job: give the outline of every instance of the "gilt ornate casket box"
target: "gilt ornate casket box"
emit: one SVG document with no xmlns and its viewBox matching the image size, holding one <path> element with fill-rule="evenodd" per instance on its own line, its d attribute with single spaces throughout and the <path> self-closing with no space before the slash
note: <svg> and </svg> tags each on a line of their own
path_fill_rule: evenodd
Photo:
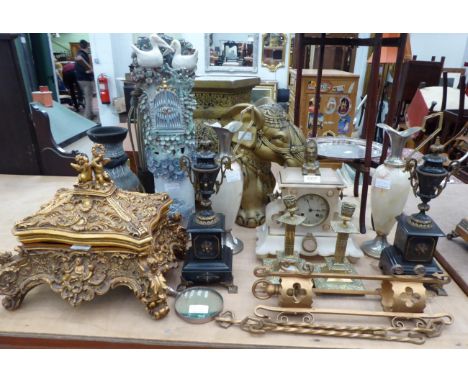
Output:
<svg viewBox="0 0 468 382">
<path fill-rule="evenodd" d="M 13 228 L 13 232 L 21 242 L 16 254 L 4 253 L 0 255 L 0 295 L 4 295 L 3 306 L 10 310 L 18 308 L 27 292 L 39 284 L 47 284 L 65 300 L 74 306 L 107 292 L 111 288 L 124 285 L 131 289 L 146 307 L 151 316 L 157 319 L 164 317 L 169 312 L 166 293 L 167 287 L 164 277 L 165 271 L 177 266 L 176 256 L 184 254 L 187 237 L 184 229 L 177 223 L 177 216 L 172 221 L 166 215 L 172 201 L 166 193 L 148 194 L 124 191 L 116 187 L 103 168 L 105 160 L 102 145 L 94 145 L 92 161 L 83 155 L 77 155 L 72 166 L 79 171 L 78 182 L 73 189 L 59 189 L 53 200 L 41 207 L 38 212 L 19 221 Z"/>
</svg>

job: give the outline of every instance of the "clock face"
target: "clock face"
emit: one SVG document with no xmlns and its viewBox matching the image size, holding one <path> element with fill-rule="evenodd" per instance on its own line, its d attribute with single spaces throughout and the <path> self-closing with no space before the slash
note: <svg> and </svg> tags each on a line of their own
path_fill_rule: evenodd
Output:
<svg viewBox="0 0 468 382">
<path fill-rule="evenodd" d="M 297 201 L 298 214 L 306 218 L 302 224 L 304 226 L 309 227 L 313 227 L 322 224 L 326 220 L 329 215 L 330 211 L 330 207 L 326 199 L 319 195 L 315 194 L 307 194 L 300 197 Z"/>
</svg>

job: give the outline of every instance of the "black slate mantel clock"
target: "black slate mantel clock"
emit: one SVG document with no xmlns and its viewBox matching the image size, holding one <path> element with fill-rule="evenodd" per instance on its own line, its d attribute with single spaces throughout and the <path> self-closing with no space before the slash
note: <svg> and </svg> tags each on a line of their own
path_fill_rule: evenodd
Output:
<svg viewBox="0 0 468 382">
<path fill-rule="evenodd" d="M 202 141 L 194 159 L 194 163 L 186 156 L 182 156 L 180 160 L 181 168 L 188 173 L 190 180 L 194 187 L 197 201 L 197 211 L 191 215 L 187 227 L 187 231 L 191 237 L 191 246 L 187 252 L 182 271 L 181 283 L 178 288 L 178 291 L 195 284 L 219 284 L 227 287 L 229 293 L 237 293 L 237 286 L 233 285 L 232 266 L 232 250 L 225 243 L 225 219 L 223 214 L 216 213 L 212 210 L 210 197 L 220 189 L 226 169 L 230 168 L 230 158 L 226 156 L 219 158 L 211 149 L 211 141 Z M 217 181 L 218 174 L 221 170 L 221 181 Z"/>
</svg>

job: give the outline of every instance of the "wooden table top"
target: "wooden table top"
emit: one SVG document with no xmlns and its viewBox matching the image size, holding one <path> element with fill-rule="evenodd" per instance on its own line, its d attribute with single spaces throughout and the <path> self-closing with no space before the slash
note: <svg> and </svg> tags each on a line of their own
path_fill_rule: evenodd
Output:
<svg viewBox="0 0 468 382">
<path fill-rule="evenodd" d="M 445 287 L 448 297 L 434 297 L 429 299 L 426 312 L 438 313 L 443 312 L 453 314 L 455 321 L 451 326 L 447 326 L 440 337 L 427 339 L 424 345 L 369 340 L 272 333 L 261 335 L 253 335 L 235 327 L 223 329 L 214 322 L 198 325 L 189 324 L 181 320 L 172 309 L 167 317 L 159 321 L 152 320 L 143 306 L 127 288 L 119 288 L 74 308 L 45 286 L 36 287 L 27 296 L 19 309 L 11 312 L 0 307 L 0 346 L 135 347 L 153 346 L 158 347 L 291 347 L 336 348 L 468 348 L 468 312 L 467 298 L 454 281 Z M 51 199 L 58 188 L 72 186 L 76 178 L 61 177 L 0 175 L 0 207 L 2 214 L 0 225 L 0 250 L 12 250 L 18 243 L 10 231 L 15 221 L 36 211 L 40 205 Z M 238 294 L 228 294 L 223 288 L 215 288 L 223 294 L 225 310 L 232 310 L 238 319 L 253 314 L 255 306 L 264 303 L 275 306 L 276 299 L 261 301 L 254 298 L 250 290 L 255 278 L 252 270 L 259 264 L 255 256 L 255 230 L 235 226 L 234 232 L 244 241 L 244 251 L 234 256 L 233 265 L 235 282 L 238 286 Z M 449 232 L 448 227 L 453 219 L 453 228 L 466 213 L 461 202 L 463 198 L 466 206 L 467 184 L 449 184 L 440 197 L 432 201 L 430 213 L 445 232 Z M 381 311 L 380 301 L 374 296 L 358 297 L 319 296 L 314 299 L 314 306 L 318 308 L 344 308 Z M 371 319 L 360 317 L 328 317 L 317 317 L 318 321 L 363 325 L 376 324 L 389 324 L 387 319 Z M 360 274 L 380 274 L 376 260 L 364 257 L 355 266 Z M 466 248 L 459 243 L 447 243 L 441 243 L 440 250 L 450 244 L 450 252 L 467 257 Z M 168 284 L 177 287 L 180 268 L 167 274 Z M 410 195 L 405 212 L 414 212 L 417 201 Z M 373 233 L 370 229 L 366 235 L 355 235 L 356 244 L 373 237 Z M 354 200 L 351 187 L 345 190 L 345 200 Z M 173 307 L 174 301 L 171 297 L 168 304 Z M 371 287 L 378 286 L 370 282 L 365 285 Z M 394 240 L 392 232 L 389 242 Z"/>
</svg>

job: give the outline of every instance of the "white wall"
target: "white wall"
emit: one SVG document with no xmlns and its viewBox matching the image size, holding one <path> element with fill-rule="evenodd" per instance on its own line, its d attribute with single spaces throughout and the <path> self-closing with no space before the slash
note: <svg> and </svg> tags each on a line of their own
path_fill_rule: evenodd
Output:
<svg viewBox="0 0 468 382">
<path fill-rule="evenodd" d="M 464 55 L 463 64 L 466 63 L 468 63 L 468 37 L 466 43 L 465 47 L 465 51 Z"/>
<path fill-rule="evenodd" d="M 110 33 L 99 33 L 95 34 L 90 34 L 89 36 L 91 48 L 97 93 L 99 93 L 97 85 L 97 77 L 102 73 L 109 77 L 109 90 L 111 99 L 117 94 L 114 70 L 114 57 L 112 47 L 112 39 Z M 119 117 L 112 104 L 104 105 L 101 102 L 99 94 L 97 94 L 99 113 L 100 121 L 103 126 L 108 126 L 117 125 L 119 122 Z"/>
<path fill-rule="evenodd" d="M 450 68 L 463 68 L 465 51 L 467 46 L 468 38 L 468 33 L 440 33 L 436 34 L 432 33 L 411 33 L 410 36 L 411 46 L 413 55 L 418 55 L 417 60 L 430 60 L 432 56 L 436 56 L 436 60 L 440 60 L 441 55 L 446 57 L 444 66 Z"/>
<path fill-rule="evenodd" d="M 111 99 L 123 96 L 123 83 L 117 79 L 129 71 L 128 66 L 131 62 L 131 45 L 139 35 L 149 35 L 145 33 L 129 33 L 101 34 L 89 34 L 94 63 L 96 78 L 100 73 L 104 73 L 110 77 L 110 85 Z M 433 34 L 411 33 L 411 39 L 412 53 L 418 55 L 419 60 L 429 60 L 434 54 L 439 60 L 442 55 L 446 57 L 445 67 L 463 67 L 463 63 L 468 60 L 468 33 L 462 34 Z M 274 80 L 278 81 L 279 88 L 286 88 L 288 75 L 290 38 L 292 34 L 288 34 L 288 42 L 285 66 L 272 73 L 267 68 L 261 66 L 261 36 L 259 32 L 259 52 L 257 65 L 258 69 L 257 73 L 243 72 L 233 72 L 228 75 L 258 76 L 264 80 Z M 169 35 L 178 38 L 182 38 L 190 42 L 199 52 L 199 61 L 196 73 L 198 77 L 205 74 L 205 40 L 204 33 L 173 33 Z M 365 75 L 368 47 L 361 47 L 357 49 L 354 73 L 359 74 L 360 78 L 358 90 L 358 101 L 363 91 L 363 84 Z M 100 117 L 102 125 L 110 125 L 118 123 L 118 115 L 111 105 L 103 105 L 99 102 Z M 370 33 L 360 33 L 359 37 L 368 37 Z M 209 72 L 208 75 L 219 75 L 223 72 Z"/>
<path fill-rule="evenodd" d="M 125 74 L 129 72 L 129 65 L 132 63 L 131 58 L 132 51 L 131 47 L 132 41 L 132 35 L 127 33 L 112 33 L 111 36 L 112 47 L 114 66 L 114 73 L 116 78 L 124 78 Z M 117 79 L 116 86 L 117 94 L 111 98 L 118 97 L 124 97 L 123 86 L 123 82 Z"/>
<path fill-rule="evenodd" d="M 362 93 L 366 93 L 367 89 L 363 89 L 366 70 L 367 68 L 367 60 L 369 47 L 358 47 L 356 51 L 354 70 L 354 74 L 359 74 L 359 83 L 357 92 L 356 105 L 353 107 L 357 107 L 361 99 Z M 360 33 L 358 38 L 366 38 L 370 37 L 370 33 Z"/>
<path fill-rule="evenodd" d="M 131 61 L 131 44 L 135 42 L 138 36 L 147 35 L 150 33 L 116 33 L 108 34 L 99 33 L 95 34 L 89 34 L 89 39 L 93 56 L 96 78 L 101 72 L 110 77 L 110 85 L 111 99 L 123 96 L 123 83 L 116 79 L 124 77 L 124 74 L 128 72 Z M 279 88 L 286 88 L 288 75 L 289 55 L 290 35 L 288 38 L 285 66 L 274 72 L 269 71 L 266 67 L 261 67 L 261 33 L 258 34 L 259 48 L 258 60 L 257 64 L 258 70 L 256 73 L 248 72 L 230 72 L 230 75 L 257 76 L 264 80 L 277 80 Z M 204 33 L 169 33 L 172 37 L 186 40 L 192 44 L 194 48 L 198 50 L 199 54 L 199 60 L 196 73 L 197 76 L 205 75 L 205 37 Z M 99 111 L 102 125 L 110 125 L 118 123 L 118 115 L 114 110 L 112 105 L 102 105 L 99 99 Z M 222 75 L 222 72 L 209 72 L 208 75 Z"/>
<path fill-rule="evenodd" d="M 272 72 L 265 67 L 261 67 L 261 54 L 262 34 L 258 33 L 259 49 L 258 60 L 257 64 L 258 70 L 256 73 L 250 72 L 229 72 L 229 75 L 256 76 L 260 77 L 263 80 L 274 80 L 278 81 L 278 88 L 287 88 L 287 86 L 289 58 L 290 34 L 288 34 L 288 44 L 285 52 L 286 56 L 285 67 L 279 68 L 276 72 Z M 205 69 L 205 37 L 204 33 L 184 33 L 180 35 L 192 44 L 199 52 L 199 60 L 196 74 L 197 76 L 206 75 L 222 75 L 224 72 L 209 72 L 206 74 Z M 175 36 L 173 33 L 171 36 Z M 233 34 L 234 38 L 235 34 Z"/>
<path fill-rule="evenodd" d="M 123 97 L 123 82 L 117 79 L 123 77 L 125 73 L 129 71 L 128 65 L 131 63 L 131 51 L 132 35 L 127 33 L 92 33 L 88 35 L 91 47 L 95 77 L 96 81 L 98 76 L 102 73 L 109 77 L 109 90 L 111 100 L 117 97 Z M 102 104 L 99 95 L 97 95 L 100 119 L 102 126 L 110 126 L 119 124 L 119 116 L 112 104 L 106 105 Z M 96 90 L 98 88 L 96 82 Z"/>
</svg>

